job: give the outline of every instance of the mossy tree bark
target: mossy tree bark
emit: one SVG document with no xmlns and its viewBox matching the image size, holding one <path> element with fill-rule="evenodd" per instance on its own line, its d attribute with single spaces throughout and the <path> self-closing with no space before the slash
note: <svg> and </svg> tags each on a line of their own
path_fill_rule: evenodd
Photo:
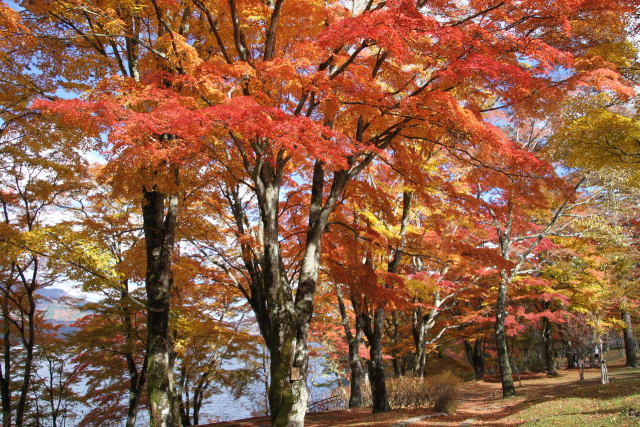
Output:
<svg viewBox="0 0 640 427">
<path fill-rule="evenodd" d="M 147 386 L 150 409 L 151 427 L 173 427 L 182 425 L 177 399 L 176 399 L 172 365 L 172 344 L 169 332 L 170 302 L 170 295 L 173 282 L 171 266 L 175 240 L 175 233 L 178 210 L 178 199 L 176 195 L 168 195 L 158 191 L 145 191 L 142 207 L 147 260 L 146 285 L 148 303 L 147 320 Z"/>
<path fill-rule="evenodd" d="M 323 161 L 316 161 L 313 171 L 309 218 L 306 230 L 306 237 L 295 289 L 287 272 L 280 249 L 279 222 L 280 192 L 284 168 L 288 161 L 285 152 L 281 151 L 275 163 L 260 163 L 252 177 L 258 202 L 260 221 L 260 250 L 240 241 L 243 262 L 249 278 L 249 289 L 241 288 L 253 309 L 262 335 L 270 354 L 270 374 L 269 405 L 272 422 L 274 426 L 303 426 L 309 395 L 306 383 L 308 367 L 308 333 L 313 311 L 313 301 L 317 284 L 322 236 L 326 228 L 328 219 L 347 182 L 369 162 L 361 163 L 349 170 L 334 172 L 330 188 L 325 196 L 325 173 Z M 226 195 L 238 230 L 241 234 L 248 233 L 251 221 L 244 209 L 238 187 L 226 189 Z"/>
</svg>

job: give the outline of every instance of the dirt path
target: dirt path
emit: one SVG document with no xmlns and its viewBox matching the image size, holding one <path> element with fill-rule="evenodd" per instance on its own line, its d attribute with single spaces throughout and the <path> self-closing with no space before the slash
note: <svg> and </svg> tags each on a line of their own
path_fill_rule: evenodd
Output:
<svg viewBox="0 0 640 427">
<path fill-rule="evenodd" d="M 531 405 L 535 399 L 556 397 L 559 391 L 574 387 L 580 387 L 578 372 L 574 370 L 560 370 L 558 377 L 548 377 L 542 374 L 535 378 L 527 379 L 520 382 L 516 380 L 516 388 L 518 396 L 507 399 L 501 399 L 501 386 L 500 382 L 474 381 L 465 383 L 462 388 L 460 402 L 457 413 L 450 416 L 436 416 L 433 410 L 424 409 L 414 410 L 397 410 L 382 414 L 371 414 L 369 409 L 334 411 L 308 415 L 305 420 L 305 426 L 453 426 L 457 427 L 468 426 L 511 426 L 520 425 L 519 421 L 507 421 L 506 418 Z M 250 426 L 270 426 L 269 419 L 265 417 L 230 422 L 211 424 L 210 427 Z M 598 382 L 600 374 L 599 369 L 594 368 L 585 370 L 585 378 L 587 382 Z M 621 363 L 610 364 L 612 377 Z"/>
<path fill-rule="evenodd" d="M 412 426 L 477 426 L 481 425 L 500 426 L 518 426 L 520 422 L 504 420 L 509 416 L 532 404 L 535 399 L 542 398 L 552 398 L 556 396 L 558 391 L 572 387 L 580 387 L 578 371 L 574 370 L 559 370 L 557 377 L 550 377 L 543 375 L 520 382 L 516 380 L 516 388 L 518 396 L 507 399 L 501 399 L 501 384 L 497 382 L 476 381 L 465 383 L 462 390 L 459 407 L 455 415 L 426 420 L 412 424 Z M 585 381 L 590 382 L 598 382 L 601 375 L 598 368 L 585 369 Z M 611 365 L 612 373 L 623 364 L 619 362 Z"/>
</svg>

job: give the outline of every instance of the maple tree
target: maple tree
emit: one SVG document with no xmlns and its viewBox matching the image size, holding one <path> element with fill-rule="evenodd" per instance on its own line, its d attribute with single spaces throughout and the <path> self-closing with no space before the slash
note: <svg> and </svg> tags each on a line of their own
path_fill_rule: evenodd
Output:
<svg viewBox="0 0 640 427">
<path fill-rule="evenodd" d="M 50 230 L 58 227 L 57 221 L 49 215 L 56 206 L 61 205 L 85 189 L 81 177 L 85 164 L 76 152 L 70 149 L 42 122 L 30 123 L 43 133 L 37 136 L 17 127 L 4 136 L 1 148 L 3 152 L 0 179 L 2 190 L 0 200 L 2 212 L 2 278 L 3 368 L 2 376 L 3 422 L 7 424 L 23 425 L 33 371 L 37 336 L 36 332 L 43 320 L 39 307 L 41 299 L 40 290 L 54 283 L 63 274 L 60 270 L 48 265 L 42 254 L 50 242 Z M 17 353 L 23 353 L 24 359 L 18 364 L 11 363 Z M 47 143 L 43 144 L 39 137 L 46 137 Z"/>
<path fill-rule="evenodd" d="M 393 310 L 402 303 L 403 296 L 398 291 L 398 286 L 402 287 L 398 279 L 404 238 L 407 228 L 411 203 L 411 193 L 407 191 L 402 194 L 402 207 L 397 213 L 377 211 L 381 206 L 371 206 L 368 210 L 363 206 L 344 216 L 353 216 L 352 224 L 337 220 L 336 224 L 346 224 L 356 235 L 341 235 L 346 240 L 333 242 L 331 250 L 333 259 L 329 261 L 333 279 L 338 283 L 337 295 L 342 318 L 349 345 L 352 382 L 352 387 L 356 394 L 352 393 L 352 401 L 362 400 L 358 396 L 361 379 L 359 354 L 360 336 L 366 336 L 369 351 L 368 370 L 372 390 L 373 412 L 389 411 L 389 405 L 386 392 L 382 342 L 384 331 L 385 311 L 389 309 Z M 355 315 L 356 335 L 350 338 L 350 328 L 340 287 L 341 283 L 349 285 L 350 302 Z M 399 217 L 400 224 L 398 230 L 393 230 L 395 223 L 395 217 Z M 361 208 L 363 213 L 363 218 L 357 218 Z M 386 253 L 390 247 L 391 253 Z"/>
<path fill-rule="evenodd" d="M 52 426 L 62 426 L 78 418 L 76 410 L 82 399 L 76 388 L 81 384 L 84 374 L 84 366 L 74 362 L 74 355 L 66 351 L 66 343 L 58 328 L 54 327 L 47 333 L 41 335 L 38 340 L 38 347 L 36 353 L 36 362 L 38 366 L 31 389 L 31 399 L 36 407 L 31 412 L 35 417 L 29 421 L 37 425 L 44 424 L 47 419 Z"/>
<path fill-rule="evenodd" d="M 176 320 L 174 328 L 175 365 L 181 417 L 184 425 L 199 425 L 200 411 L 206 399 L 221 392 L 223 388 L 234 390 L 236 395 L 248 386 L 256 372 L 248 366 L 237 367 L 232 365 L 243 358 L 257 358 L 259 351 L 256 344 L 256 337 L 251 331 L 251 323 L 246 320 L 248 308 L 239 291 L 229 287 L 221 288 L 219 284 L 202 282 L 207 279 L 208 271 L 200 268 L 199 257 L 179 260 L 176 264 L 175 278 L 176 282 L 177 301 L 173 303 Z"/>
<path fill-rule="evenodd" d="M 623 335 L 625 342 L 626 363 L 629 367 L 638 365 L 632 318 L 638 307 L 638 288 L 636 284 L 637 270 L 636 266 L 637 254 L 637 223 L 638 187 L 631 177 L 634 172 L 626 171 L 614 171 L 606 168 L 592 174 L 591 183 L 598 190 L 594 190 L 593 215 L 582 225 L 586 234 L 598 249 L 598 254 L 606 259 L 603 269 L 607 278 L 608 296 L 618 311 L 623 323 Z"/>
<path fill-rule="evenodd" d="M 143 276 L 141 268 L 141 231 L 139 214 L 131 203 L 109 197 L 107 189 L 96 182 L 100 167 L 94 167 L 91 176 L 92 185 L 90 194 L 66 207 L 70 214 L 57 228 L 48 230 L 48 245 L 40 250 L 40 254 L 47 259 L 47 263 L 64 272 L 66 278 L 79 283 L 83 291 L 100 297 L 98 301 L 79 301 L 74 304 L 83 316 L 74 322 L 74 330 L 69 333 L 65 343 L 72 350 L 75 364 L 84 366 L 83 376 L 89 386 L 83 398 L 84 403 L 91 404 L 92 408 L 81 420 L 82 425 L 99 425 L 109 419 L 125 417 L 127 426 L 135 425 L 146 379 L 146 342 L 144 335 L 145 296 L 139 286 Z"/>
</svg>

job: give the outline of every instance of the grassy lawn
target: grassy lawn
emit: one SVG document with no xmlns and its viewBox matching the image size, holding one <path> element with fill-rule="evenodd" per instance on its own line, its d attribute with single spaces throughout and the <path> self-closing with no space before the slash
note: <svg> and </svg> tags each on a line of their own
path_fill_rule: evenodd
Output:
<svg viewBox="0 0 640 427">
<path fill-rule="evenodd" d="M 521 410 L 503 419 L 507 423 L 511 422 L 516 423 L 521 422 L 525 425 L 546 426 L 640 426 L 640 369 L 618 368 L 612 373 L 610 384 L 601 385 L 596 377 L 581 383 L 576 383 L 554 386 L 548 386 L 548 390 L 541 389 L 524 404 Z"/>
</svg>

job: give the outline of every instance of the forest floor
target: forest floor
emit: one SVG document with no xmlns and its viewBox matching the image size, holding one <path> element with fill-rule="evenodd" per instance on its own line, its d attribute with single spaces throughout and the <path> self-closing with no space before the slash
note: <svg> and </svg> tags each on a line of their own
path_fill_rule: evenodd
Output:
<svg viewBox="0 0 640 427">
<path fill-rule="evenodd" d="M 436 414 L 431 410 L 396 410 L 382 414 L 371 414 L 368 409 L 335 411 L 307 415 L 305 422 L 307 426 L 474 426 L 515 426 L 519 425 L 544 426 L 640 426 L 640 369 L 625 368 L 620 360 L 609 365 L 610 384 L 600 385 L 600 368 L 585 369 L 585 381 L 579 381 L 578 370 L 560 370 L 557 377 L 540 376 L 516 381 L 517 397 L 502 400 L 500 383 L 481 380 L 468 382 L 463 385 L 458 409 L 455 415 Z M 208 425 L 207 427 L 254 426 L 269 426 L 268 418 L 263 417 Z"/>
</svg>

